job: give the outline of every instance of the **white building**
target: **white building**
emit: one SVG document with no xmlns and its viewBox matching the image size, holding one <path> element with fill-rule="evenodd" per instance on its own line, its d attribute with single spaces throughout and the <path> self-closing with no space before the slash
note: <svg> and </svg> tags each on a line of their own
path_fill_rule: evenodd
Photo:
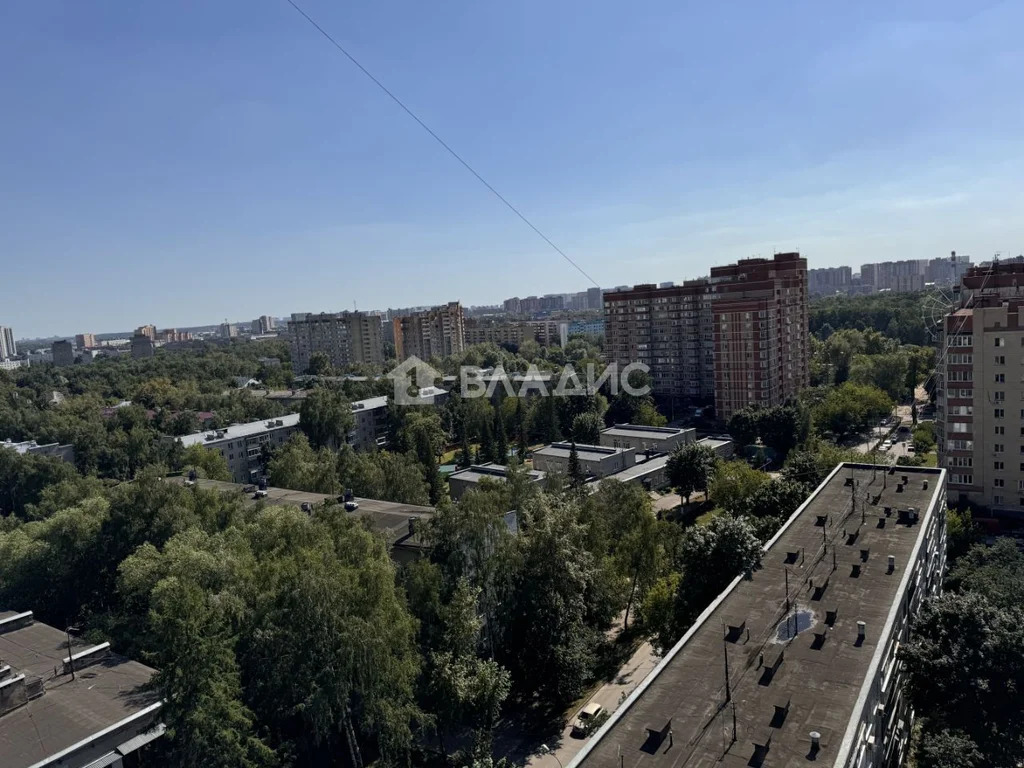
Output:
<svg viewBox="0 0 1024 768">
<path fill-rule="evenodd" d="M 235 482 L 246 483 L 257 481 L 263 475 L 262 454 L 264 444 L 274 449 L 284 444 L 298 428 L 300 415 L 296 413 L 272 419 L 230 426 L 223 429 L 206 431 L 174 438 L 186 448 L 192 445 L 201 445 L 217 452 L 225 458 Z"/>
</svg>

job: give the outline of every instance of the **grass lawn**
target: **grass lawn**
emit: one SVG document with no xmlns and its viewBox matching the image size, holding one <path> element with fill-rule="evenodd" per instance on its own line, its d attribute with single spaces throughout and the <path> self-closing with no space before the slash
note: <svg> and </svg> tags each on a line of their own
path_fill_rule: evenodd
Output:
<svg viewBox="0 0 1024 768">
<path fill-rule="evenodd" d="M 695 521 L 695 524 L 703 526 L 708 525 L 713 518 L 723 514 L 722 510 L 716 507 L 698 516 Z"/>
</svg>

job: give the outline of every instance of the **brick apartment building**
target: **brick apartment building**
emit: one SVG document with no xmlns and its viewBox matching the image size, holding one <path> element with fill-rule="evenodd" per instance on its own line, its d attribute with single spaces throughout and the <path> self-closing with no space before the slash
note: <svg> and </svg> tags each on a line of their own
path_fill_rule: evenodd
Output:
<svg viewBox="0 0 1024 768">
<path fill-rule="evenodd" d="M 605 355 L 622 367 L 633 361 L 646 363 L 651 369 L 651 384 L 656 396 L 671 407 L 684 404 L 715 404 L 717 418 L 725 420 L 736 410 L 753 403 L 768 406 L 781 404 L 808 384 L 809 341 L 808 336 L 806 260 L 797 253 L 781 253 L 770 259 L 747 259 L 732 265 L 712 268 L 710 277 L 685 282 L 682 286 L 648 284 L 605 293 Z"/>
<path fill-rule="evenodd" d="M 415 356 L 423 360 L 446 357 L 461 352 L 466 348 L 464 311 L 459 301 L 455 301 L 423 311 L 415 312 L 405 316 L 393 318 L 393 331 L 397 357 L 400 361 Z"/>
</svg>

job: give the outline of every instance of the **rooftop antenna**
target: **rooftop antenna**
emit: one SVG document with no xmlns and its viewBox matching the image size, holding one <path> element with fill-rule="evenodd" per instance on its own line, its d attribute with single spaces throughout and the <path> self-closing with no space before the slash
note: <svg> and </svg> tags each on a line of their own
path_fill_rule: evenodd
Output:
<svg viewBox="0 0 1024 768">
<path fill-rule="evenodd" d="M 728 652 L 728 647 L 725 632 L 725 621 L 722 622 L 723 636 L 723 650 L 724 658 L 725 676 L 726 698 L 727 703 L 732 701 L 729 669 Z"/>
</svg>

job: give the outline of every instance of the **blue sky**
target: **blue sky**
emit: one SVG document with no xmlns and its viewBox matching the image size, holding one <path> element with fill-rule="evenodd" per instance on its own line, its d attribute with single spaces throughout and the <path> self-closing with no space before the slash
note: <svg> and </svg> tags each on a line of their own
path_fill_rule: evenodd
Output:
<svg viewBox="0 0 1024 768">
<path fill-rule="evenodd" d="M 814 267 L 967 252 L 977 259 L 1023 251 L 1024 4 L 1017 2 L 702 3 L 521 0 L 513 3 L 301 0 L 301 5 L 602 285 L 694 278 L 716 263 L 799 248 Z M 282 0 L 35 1 L 0 4 L 0 321 L 21 336 L 124 330 L 149 321 L 163 327 L 286 313 L 461 301 L 480 305 L 516 295 L 585 289 L 587 282 L 496 200 Z"/>
</svg>

